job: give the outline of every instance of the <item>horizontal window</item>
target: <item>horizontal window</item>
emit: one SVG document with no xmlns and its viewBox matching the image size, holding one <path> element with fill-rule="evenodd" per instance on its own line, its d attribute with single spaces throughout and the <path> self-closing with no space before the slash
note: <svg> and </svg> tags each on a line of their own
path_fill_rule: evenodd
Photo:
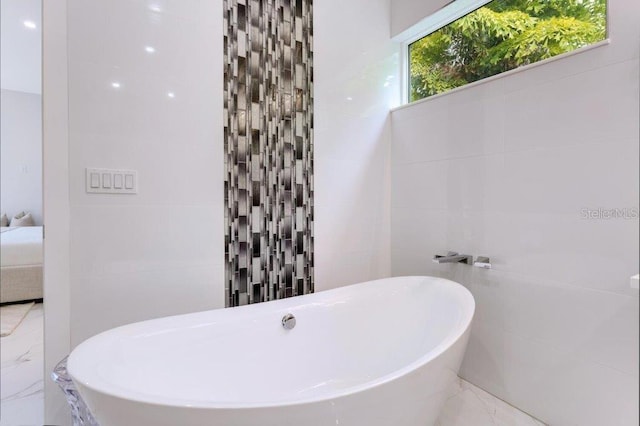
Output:
<svg viewBox="0 0 640 426">
<path fill-rule="evenodd" d="M 412 102 L 437 94 L 507 71 L 530 64 L 604 40 L 606 36 L 606 0 L 493 0 L 485 5 L 414 42 L 408 46 L 409 89 L 408 100 Z"/>
</svg>

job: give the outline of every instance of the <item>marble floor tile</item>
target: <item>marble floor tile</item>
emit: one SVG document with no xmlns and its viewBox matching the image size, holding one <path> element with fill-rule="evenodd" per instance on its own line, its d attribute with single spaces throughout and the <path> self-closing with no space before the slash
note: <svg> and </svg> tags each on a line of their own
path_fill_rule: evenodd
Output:
<svg viewBox="0 0 640 426">
<path fill-rule="evenodd" d="M 0 426 L 42 426 L 44 417 L 43 366 L 44 361 L 43 342 L 43 304 L 36 304 L 30 311 L 22 322 L 11 335 L 0 338 Z"/>
<path fill-rule="evenodd" d="M 545 426 L 545 424 L 468 382 L 459 378 L 452 395 L 447 401 L 438 420 L 434 426 Z"/>
</svg>

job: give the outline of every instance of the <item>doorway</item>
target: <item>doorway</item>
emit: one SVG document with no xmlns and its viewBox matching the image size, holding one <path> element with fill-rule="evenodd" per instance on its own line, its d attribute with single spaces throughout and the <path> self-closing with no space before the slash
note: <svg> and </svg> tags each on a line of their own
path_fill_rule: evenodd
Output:
<svg viewBox="0 0 640 426">
<path fill-rule="evenodd" d="M 1 360 L 0 379 L 0 426 L 23 425 L 40 425 L 44 424 L 43 317 L 43 241 L 44 237 L 42 191 L 42 92 L 41 59 L 42 55 L 41 0 L 1 0 L 1 53 L 0 147 L 1 151 L 0 224 L 1 257 L 0 280 L 0 356 Z"/>
</svg>

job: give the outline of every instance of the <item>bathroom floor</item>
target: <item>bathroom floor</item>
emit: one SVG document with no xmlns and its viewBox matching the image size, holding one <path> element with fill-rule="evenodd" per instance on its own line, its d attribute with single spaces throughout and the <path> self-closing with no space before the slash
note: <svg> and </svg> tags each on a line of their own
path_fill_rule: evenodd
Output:
<svg viewBox="0 0 640 426">
<path fill-rule="evenodd" d="M 435 426 L 544 426 L 545 424 L 479 388 L 468 382 L 459 378 L 456 383 L 453 396 L 448 399 Z"/>
<path fill-rule="evenodd" d="M 31 310 L 21 324 L 10 336 L 4 337 L 0 340 L 1 363 L 0 380 L 0 426 L 16 426 L 20 425 L 39 426 L 44 423 L 43 416 L 44 397 L 43 390 L 43 304 L 37 304 Z M 441 415 L 435 426 L 544 426 L 544 424 L 460 378 L 456 384 L 453 395 L 448 399 Z"/>
<path fill-rule="evenodd" d="M 0 426 L 41 426 L 44 422 L 43 365 L 44 361 L 43 342 L 43 304 L 39 303 L 34 306 L 12 334 L 0 339 L 1 368 L 0 373 Z"/>
</svg>

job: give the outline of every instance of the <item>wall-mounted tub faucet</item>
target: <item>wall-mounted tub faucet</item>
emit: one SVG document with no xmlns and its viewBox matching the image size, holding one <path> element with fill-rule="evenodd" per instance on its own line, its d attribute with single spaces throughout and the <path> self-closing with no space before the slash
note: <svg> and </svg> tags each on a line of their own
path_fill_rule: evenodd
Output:
<svg viewBox="0 0 640 426">
<path fill-rule="evenodd" d="M 457 252 L 453 252 L 449 251 L 446 256 L 435 255 L 432 260 L 436 263 L 463 263 L 469 265 L 473 264 L 473 256 L 464 254 L 458 254 Z"/>
<path fill-rule="evenodd" d="M 473 264 L 474 266 L 486 269 L 491 269 L 492 265 L 489 257 L 481 256 L 479 256 Z"/>
</svg>

